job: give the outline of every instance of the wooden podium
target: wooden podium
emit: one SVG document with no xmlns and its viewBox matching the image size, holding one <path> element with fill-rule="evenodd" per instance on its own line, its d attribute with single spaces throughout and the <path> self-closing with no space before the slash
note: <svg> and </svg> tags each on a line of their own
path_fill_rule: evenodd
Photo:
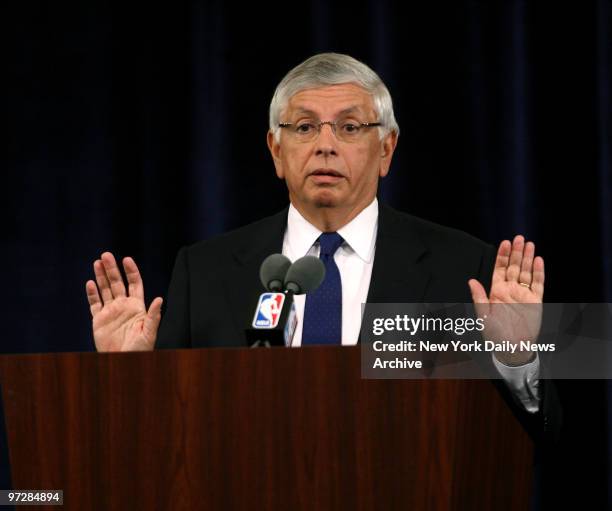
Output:
<svg viewBox="0 0 612 511">
<path fill-rule="evenodd" d="M 64 509 L 99 510 L 229 510 L 233 509 L 266 510 L 527 510 L 532 480 L 532 443 L 490 381 L 426 380 L 361 380 L 360 347 L 313 347 L 296 349 L 210 349 L 111 354 L 81 353 L 0 356 L 0 379 L 4 401 L 13 489 L 64 489 Z"/>
</svg>

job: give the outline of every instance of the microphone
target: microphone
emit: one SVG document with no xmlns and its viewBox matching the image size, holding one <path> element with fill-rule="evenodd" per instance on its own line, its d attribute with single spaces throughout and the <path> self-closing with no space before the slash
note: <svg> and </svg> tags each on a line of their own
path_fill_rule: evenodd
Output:
<svg viewBox="0 0 612 511">
<path fill-rule="evenodd" d="M 288 270 L 291 265 L 291 261 L 285 256 L 281 254 L 272 254 L 264 260 L 260 268 L 260 279 L 265 289 L 272 291 L 283 291 L 283 283 Z"/>
<path fill-rule="evenodd" d="M 323 282 L 325 275 L 325 267 L 318 257 L 311 256 L 305 256 L 295 261 L 289 268 L 284 279 L 284 288 L 294 294 L 304 294 L 314 290 Z"/>
<path fill-rule="evenodd" d="M 247 341 L 251 347 L 266 346 L 290 346 L 297 324 L 297 320 L 293 298 L 294 294 L 303 294 L 314 290 L 321 284 L 325 275 L 325 268 L 323 264 L 317 257 L 311 256 L 302 257 L 291 264 L 290 260 L 281 254 L 272 254 L 265 259 L 260 268 L 260 279 L 267 292 L 262 293 L 259 298 L 252 322 L 245 331 Z"/>
</svg>

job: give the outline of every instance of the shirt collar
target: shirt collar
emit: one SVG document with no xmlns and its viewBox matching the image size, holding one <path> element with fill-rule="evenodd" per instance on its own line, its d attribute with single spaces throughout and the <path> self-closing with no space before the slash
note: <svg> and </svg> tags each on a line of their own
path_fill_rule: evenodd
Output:
<svg viewBox="0 0 612 511">
<path fill-rule="evenodd" d="M 371 263 L 373 258 L 375 245 L 378 216 L 378 202 L 376 198 L 365 208 L 350 222 L 337 231 L 343 238 L 348 246 L 366 263 Z M 290 247 L 291 253 L 299 257 L 307 254 L 322 232 L 306 220 L 291 203 L 288 211 L 286 239 Z"/>
</svg>

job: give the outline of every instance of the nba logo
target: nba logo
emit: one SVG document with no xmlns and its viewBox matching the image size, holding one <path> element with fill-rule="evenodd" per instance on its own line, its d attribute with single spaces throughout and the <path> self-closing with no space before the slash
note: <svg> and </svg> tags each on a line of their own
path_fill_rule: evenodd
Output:
<svg viewBox="0 0 612 511">
<path fill-rule="evenodd" d="M 262 328 L 271 329 L 277 326 L 280 318 L 285 298 L 284 293 L 263 293 L 260 297 L 252 324 L 254 328 Z"/>
</svg>

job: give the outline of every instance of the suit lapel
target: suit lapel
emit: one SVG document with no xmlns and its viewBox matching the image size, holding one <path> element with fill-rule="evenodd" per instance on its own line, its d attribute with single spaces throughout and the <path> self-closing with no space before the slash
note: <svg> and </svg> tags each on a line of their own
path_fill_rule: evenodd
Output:
<svg viewBox="0 0 612 511">
<path fill-rule="evenodd" d="M 286 228 L 288 208 L 259 222 L 251 228 L 248 235 L 240 238 L 239 243 L 234 246 L 231 254 L 233 271 L 228 277 L 228 285 L 226 290 L 231 309 L 236 332 L 240 339 L 244 338 L 244 330 L 252 319 L 259 294 L 265 291 L 259 279 L 259 272 L 261 264 L 266 257 L 274 253 L 282 253 L 283 236 Z"/>
<path fill-rule="evenodd" d="M 417 303 L 423 301 L 431 273 L 425 262 L 427 250 L 416 230 L 409 219 L 388 206 L 381 204 L 379 208 L 379 216 L 375 255 L 367 302 L 372 303 Z"/>
</svg>

